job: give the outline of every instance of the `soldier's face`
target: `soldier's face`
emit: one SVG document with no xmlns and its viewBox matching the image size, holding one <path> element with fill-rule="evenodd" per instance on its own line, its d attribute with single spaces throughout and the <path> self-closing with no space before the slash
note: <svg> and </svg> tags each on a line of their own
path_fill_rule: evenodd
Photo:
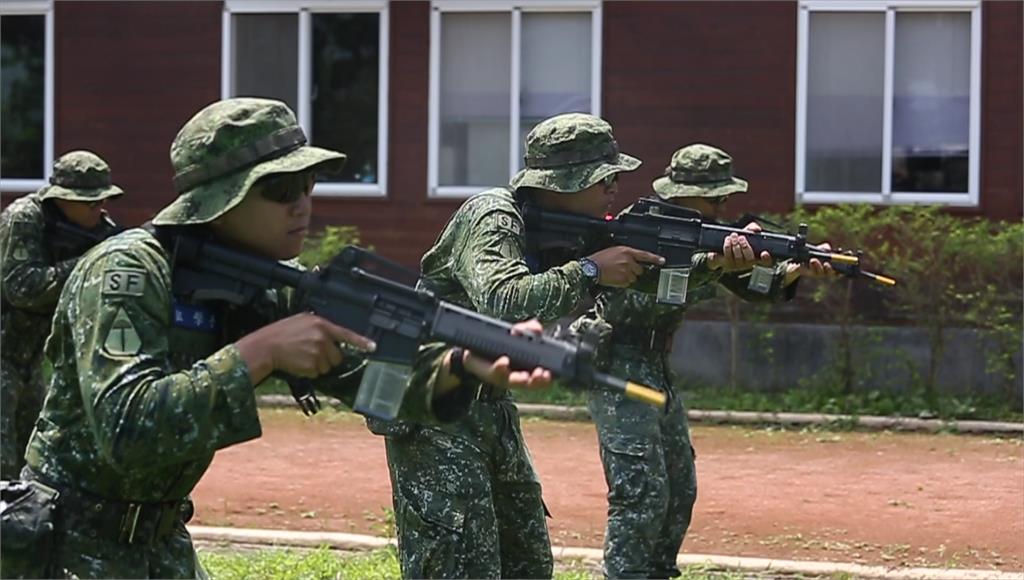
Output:
<svg viewBox="0 0 1024 580">
<path fill-rule="evenodd" d="M 544 209 L 580 214 L 601 218 L 608 214 L 611 209 L 617 190 L 617 180 L 613 179 L 601 181 L 582 191 L 570 194 L 543 191 L 539 191 L 536 200 Z"/>
<path fill-rule="evenodd" d="M 88 229 L 96 227 L 100 222 L 106 200 L 100 200 L 91 202 L 81 201 L 73 201 L 61 199 L 54 199 L 55 203 L 66 218 L 77 226 Z"/>
<path fill-rule="evenodd" d="M 674 204 L 681 207 L 697 210 L 701 213 L 703 217 L 718 220 L 730 196 L 721 196 L 712 198 L 692 197 L 686 197 L 672 198 L 670 201 Z"/>
<path fill-rule="evenodd" d="M 213 222 L 212 227 L 217 236 L 228 243 L 277 260 L 291 259 L 298 255 L 308 231 L 312 204 L 310 195 L 313 185 L 313 175 L 309 173 L 297 174 L 285 174 L 292 179 L 274 179 L 270 177 L 260 180 L 251 188 L 242 202 Z"/>
</svg>

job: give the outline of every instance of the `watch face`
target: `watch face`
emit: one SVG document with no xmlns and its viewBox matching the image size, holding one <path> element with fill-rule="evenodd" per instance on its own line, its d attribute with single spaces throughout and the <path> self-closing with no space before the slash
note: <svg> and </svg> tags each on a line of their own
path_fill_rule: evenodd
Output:
<svg viewBox="0 0 1024 580">
<path fill-rule="evenodd" d="M 598 267 L 593 261 L 589 260 L 582 260 L 581 264 L 584 275 L 590 278 L 597 278 L 598 274 Z"/>
</svg>

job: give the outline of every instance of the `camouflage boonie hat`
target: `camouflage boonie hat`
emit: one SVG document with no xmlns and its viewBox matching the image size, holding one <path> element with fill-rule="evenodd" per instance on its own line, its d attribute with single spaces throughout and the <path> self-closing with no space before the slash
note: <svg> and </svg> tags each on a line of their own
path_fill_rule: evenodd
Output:
<svg viewBox="0 0 1024 580">
<path fill-rule="evenodd" d="M 94 153 L 84 150 L 75 150 L 62 155 L 55 163 L 49 180 L 50 184 L 41 189 L 40 199 L 61 199 L 72 201 L 94 202 L 123 195 L 123 189 L 112 184 L 110 167 L 103 159 Z"/>
<path fill-rule="evenodd" d="M 612 174 L 636 170 L 641 164 L 640 160 L 620 152 L 609 124 L 601 118 L 592 115 L 577 113 L 569 113 L 548 118 L 534 127 L 527 136 L 524 167 L 511 181 L 512 188 L 533 187 L 563 193 L 574 193 L 584 190 Z"/>
<path fill-rule="evenodd" d="M 722 150 L 705 144 L 692 144 L 678 150 L 673 154 L 670 166 L 666 168 L 664 176 L 657 179 L 653 182 L 654 191 L 663 199 L 682 197 L 719 197 L 747 191 L 748 185 L 746 181 L 733 175 L 732 158 Z"/>
<path fill-rule="evenodd" d="M 340 170 L 346 158 L 342 153 L 307 145 L 307 140 L 293 112 L 281 101 L 252 98 L 233 98 L 211 104 L 194 115 L 180 130 L 170 148 L 171 161 L 175 172 L 174 185 L 180 195 L 153 218 L 154 225 L 198 224 L 211 222 L 241 202 L 249 190 L 260 178 L 273 174 L 288 173 L 320 168 L 332 173 Z"/>
</svg>

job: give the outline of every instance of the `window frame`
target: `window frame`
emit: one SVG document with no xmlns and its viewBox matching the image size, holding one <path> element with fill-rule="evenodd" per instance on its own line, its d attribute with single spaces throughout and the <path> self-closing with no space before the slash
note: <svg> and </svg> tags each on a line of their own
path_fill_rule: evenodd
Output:
<svg viewBox="0 0 1024 580">
<path fill-rule="evenodd" d="M 480 191 L 482 186 L 456 185 L 439 185 L 441 32 L 441 14 L 447 12 L 502 12 L 511 14 L 511 42 L 509 47 L 511 56 L 509 179 L 517 172 L 522 158 L 522 143 L 519 135 L 521 79 L 520 65 L 521 57 L 521 17 L 524 12 L 590 12 L 591 19 L 591 114 L 600 116 L 601 108 L 602 32 L 602 2 L 598 0 L 434 0 L 431 5 L 430 22 L 430 45 L 428 131 L 428 170 L 427 181 L 428 197 L 436 199 L 464 199 Z"/>
<path fill-rule="evenodd" d="M 234 57 L 232 16 L 236 14 L 296 14 L 298 19 L 298 56 L 297 117 L 300 125 L 307 136 L 312 136 L 312 15 L 327 13 L 378 13 L 379 21 L 378 114 L 377 183 L 340 183 L 316 182 L 312 194 L 319 197 L 387 198 L 389 109 L 389 51 L 390 47 L 389 24 L 389 2 L 385 0 L 357 0 L 341 2 L 326 0 L 225 0 L 222 18 L 222 44 L 221 95 L 224 99 L 231 98 Z"/>
<path fill-rule="evenodd" d="M 0 191 L 14 193 L 29 193 L 37 190 L 46 185 L 52 173 L 54 158 L 54 129 L 55 125 L 54 106 L 54 62 L 55 58 L 54 39 L 54 13 L 53 0 L 11 0 L 0 4 L 0 16 L 43 15 L 45 22 L 44 56 L 43 149 L 43 174 L 40 179 L 26 178 L 0 178 Z"/>
<path fill-rule="evenodd" d="M 885 205 L 902 204 L 940 204 L 950 206 L 979 207 L 981 107 L 981 0 L 842 0 L 802 0 L 798 9 L 797 36 L 797 101 L 796 106 L 795 197 L 796 203 L 868 203 Z M 882 158 L 882 179 L 879 191 L 847 192 L 807 191 L 805 186 L 806 170 L 807 85 L 809 19 L 812 12 L 872 12 L 885 14 L 885 29 Z M 964 12 L 970 15 L 970 50 L 968 162 L 968 176 L 967 193 L 934 192 L 892 192 L 892 175 L 893 98 L 895 51 L 895 22 L 897 12 Z"/>
</svg>

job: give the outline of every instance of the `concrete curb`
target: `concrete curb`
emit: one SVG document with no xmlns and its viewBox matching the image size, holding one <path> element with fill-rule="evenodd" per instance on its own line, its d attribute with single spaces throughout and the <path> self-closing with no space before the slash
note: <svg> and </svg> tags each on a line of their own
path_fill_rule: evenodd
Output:
<svg viewBox="0 0 1024 580">
<path fill-rule="evenodd" d="M 775 413 L 690 410 L 687 415 L 690 421 L 696 423 L 750 425 L 787 425 L 791 426 L 843 424 L 866 430 L 890 430 L 916 432 L 950 432 L 968 434 L 995 434 L 1024 436 L 1024 423 L 981 421 L 950 421 L 901 417 L 789 413 Z M 516 403 L 522 417 L 533 416 L 556 420 L 577 421 L 590 421 L 590 416 L 586 407 L 578 407 L 538 404 Z M 292 398 L 286 395 L 264 395 L 258 397 L 259 406 L 267 407 L 297 407 Z M 321 397 L 323 404 L 339 409 L 347 408 L 334 398 Z"/>
<path fill-rule="evenodd" d="M 804 574 L 819 576 L 846 574 L 859 578 L 875 578 L 909 580 L 1021 580 L 1024 572 L 1002 572 L 991 570 L 917 568 L 893 568 L 836 562 L 799 561 L 714 555 L 682 554 L 677 559 L 679 566 L 703 565 L 713 569 L 757 573 Z M 378 549 L 395 544 L 394 540 L 374 536 L 334 532 L 321 532 L 188 526 L 195 542 L 224 543 L 251 546 L 267 546 L 305 548 L 317 548 L 323 546 L 344 551 L 361 551 Z M 580 560 L 595 564 L 599 563 L 603 556 L 601 549 L 575 547 L 553 546 L 555 561 Z"/>
</svg>

